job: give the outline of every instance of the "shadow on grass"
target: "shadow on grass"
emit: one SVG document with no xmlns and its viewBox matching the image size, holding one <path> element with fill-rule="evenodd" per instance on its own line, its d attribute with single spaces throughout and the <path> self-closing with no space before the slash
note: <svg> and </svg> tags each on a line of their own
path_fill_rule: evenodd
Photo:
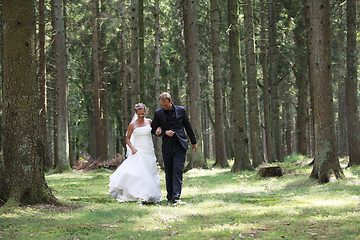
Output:
<svg viewBox="0 0 360 240">
<path fill-rule="evenodd" d="M 360 195 L 358 185 L 354 184 L 347 180 L 342 182 L 319 185 L 308 177 L 306 173 L 289 167 L 284 177 L 277 179 L 263 179 L 256 176 L 256 171 L 250 172 L 231 173 L 230 169 L 220 170 L 195 170 L 184 174 L 185 188 L 182 200 L 188 202 L 186 206 L 173 207 L 164 199 L 160 204 L 140 205 L 134 202 L 130 203 L 120 203 L 106 195 L 109 172 L 99 172 L 92 174 L 56 176 L 49 179 L 64 199 L 81 207 L 64 211 L 48 209 L 48 210 L 32 208 L 16 214 L 4 216 L 0 221 L 0 237 L 11 239 L 45 238 L 50 239 L 103 239 L 107 238 L 116 239 L 187 239 L 238 239 L 240 233 L 247 237 L 267 239 L 280 239 L 269 235 L 274 234 L 280 234 L 297 237 L 296 232 L 303 228 L 309 232 L 318 227 L 325 236 L 331 236 L 330 229 L 340 229 L 340 226 L 345 225 L 343 232 L 355 232 L 351 224 L 345 224 L 347 219 L 354 223 L 359 223 L 358 212 L 353 205 L 343 206 L 341 204 L 320 206 L 312 204 L 313 193 L 321 195 L 333 193 L 337 201 L 341 196 Z M 359 177 L 359 168 L 350 169 L 355 178 Z M 313 238 L 307 232 L 296 239 Z M 280 184 L 276 189 L 259 187 L 266 184 L 270 186 Z M 229 191 L 221 191 L 228 187 Z M 237 186 L 244 188 L 237 190 Z M 248 232 L 252 232 L 248 237 Z"/>
</svg>

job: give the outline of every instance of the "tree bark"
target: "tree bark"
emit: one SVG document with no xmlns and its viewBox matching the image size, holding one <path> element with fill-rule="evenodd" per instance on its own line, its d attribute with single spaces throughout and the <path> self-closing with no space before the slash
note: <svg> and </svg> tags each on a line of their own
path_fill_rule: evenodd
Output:
<svg viewBox="0 0 360 240">
<path fill-rule="evenodd" d="M 48 136 L 47 131 L 47 99 L 46 68 L 46 64 L 45 41 L 45 34 L 46 36 L 45 27 L 45 0 L 39 0 L 38 6 L 39 10 L 39 71 L 40 93 L 40 128 L 42 140 L 44 148 L 44 153 L 46 169 L 48 170 L 52 168 L 52 164 L 48 152 L 49 147 L 47 137 Z"/>
<path fill-rule="evenodd" d="M 348 167 L 355 165 L 360 165 L 360 146 L 359 127 L 358 102 L 358 98 L 357 94 L 358 90 L 357 84 L 358 80 L 357 75 L 357 71 L 358 65 L 357 60 L 356 33 L 356 0 L 347 0 L 347 43 L 346 56 L 347 76 L 345 80 L 345 88 L 346 114 L 347 126 L 350 131 L 348 131 L 348 138 L 349 160 Z"/>
<path fill-rule="evenodd" d="M 224 134 L 225 130 L 223 120 L 223 107 L 222 80 L 222 70 L 220 46 L 219 21 L 219 11 L 218 0 L 210 0 L 211 8 L 210 14 L 211 22 L 212 58 L 213 71 L 214 91 L 215 119 L 215 166 L 217 165 L 223 168 L 225 168 L 229 166 L 225 153 L 225 139 Z"/>
<path fill-rule="evenodd" d="M 246 67 L 247 78 L 248 96 L 248 102 L 249 108 L 248 113 L 250 129 L 250 144 L 251 154 L 253 162 L 252 163 L 254 168 L 258 167 L 262 163 L 264 162 L 263 147 L 263 142 L 262 142 L 260 125 L 259 116 L 258 93 L 257 75 L 256 58 L 254 46 L 253 15 L 252 0 L 244 0 L 243 3 L 244 20 L 245 30 L 245 45 Z"/>
<path fill-rule="evenodd" d="M 156 104 L 156 109 L 160 109 L 160 101 L 158 101 L 158 97 L 160 96 L 160 52 L 160 23 L 159 16 L 160 12 L 159 5 L 159 0 L 155 0 L 154 16 L 155 20 L 155 99 L 157 99 Z M 155 137 L 154 140 L 154 144 L 156 156 L 160 167 L 164 170 L 164 163 L 161 151 L 162 139 L 161 137 Z"/>
<path fill-rule="evenodd" d="M 266 15 L 265 11 L 266 11 L 264 0 L 261 0 L 260 20 L 261 22 L 261 34 L 260 47 L 261 51 L 260 54 L 260 59 L 262 70 L 263 81 L 264 113 L 265 138 L 266 146 L 266 156 L 268 162 L 274 162 L 273 155 L 273 145 L 271 135 L 271 131 L 270 108 L 270 100 L 268 76 L 268 63 L 267 59 L 266 32 L 266 19 L 265 15 Z"/>
<path fill-rule="evenodd" d="M 242 80 L 240 54 L 240 45 L 239 20 L 239 4 L 237 0 L 228 0 L 228 15 L 229 37 L 229 46 L 230 68 L 231 101 L 231 107 L 233 118 L 233 135 L 234 133 L 233 141 L 236 145 L 234 143 L 235 160 L 231 170 L 233 172 L 237 172 L 243 170 L 253 170 L 248 153 L 248 141 L 246 129 L 246 123 L 244 105 L 245 107 L 244 96 L 244 92 Z"/>
<path fill-rule="evenodd" d="M 329 0 L 312 0 L 312 7 L 310 25 L 312 29 L 310 38 L 313 46 L 311 55 L 313 66 L 311 73 L 312 87 L 313 94 L 314 114 L 315 146 L 315 159 L 311 177 L 316 178 L 321 183 L 329 182 L 331 173 L 335 175 L 336 179 L 344 176 L 343 172 L 340 166 L 336 151 L 336 142 L 334 120 L 334 115 L 332 98 L 331 65 L 330 30 L 330 5 Z"/>
<path fill-rule="evenodd" d="M 99 71 L 101 87 L 100 92 L 100 102 L 101 124 L 101 128 L 102 133 L 101 133 L 103 144 L 102 142 L 103 147 L 102 152 L 102 159 L 105 160 L 109 159 L 109 125 L 108 120 L 109 122 L 108 99 L 107 95 L 108 90 L 108 86 L 106 70 L 108 65 L 108 55 L 106 39 L 106 29 L 107 24 L 105 16 L 107 16 L 107 12 L 106 5 L 108 4 L 107 0 L 101 0 L 100 12 L 100 16 L 102 21 L 100 28 L 99 43 Z"/>
<path fill-rule="evenodd" d="M 57 111 L 56 115 L 57 119 L 57 145 L 58 159 L 56 167 L 59 171 L 64 171 L 70 168 L 69 155 L 69 146 L 68 123 L 68 86 L 67 77 L 66 56 L 65 35 L 64 14 L 64 9 L 63 0 L 54 0 L 54 6 L 55 24 L 55 50 L 56 72 L 56 83 L 57 95 L 56 99 Z"/>
<path fill-rule="evenodd" d="M 291 81 L 290 81 L 289 77 L 286 77 L 285 86 L 285 101 L 283 104 L 283 108 L 285 123 L 285 133 L 286 151 L 285 151 L 287 156 L 291 155 L 293 152 L 292 137 L 293 127 L 293 117 L 292 119 L 293 114 L 292 101 L 290 89 L 291 85 Z"/>
<path fill-rule="evenodd" d="M 312 53 L 314 50 L 314 46 L 312 43 L 312 38 L 313 30 L 310 24 L 312 15 L 312 0 L 304 0 L 303 5 L 304 3 L 305 15 L 305 38 L 307 55 L 308 69 L 308 81 L 310 88 L 311 107 L 309 110 L 309 120 L 308 127 L 309 125 L 308 137 L 309 141 L 308 147 L 310 156 L 315 156 L 315 145 L 314 114 L 314 102 L 313 100 L 314 96 L 313 89 L 314 89 L 312 80 L 314 64 L 313 62 Z"/>
<path fill-rule="evenodd" d="M 300 17 L 299 21 L 297 21 L 297 25 L 294 30 L 294 35 L 296 47 L 296 51 L 295 64 L 297 66 L 296 71 L 296 85 L 298 90 L 297 97 L 297 117 L 296 122 L 297 144 L 297 152 L 305 156 L 307 155 L 307 124 L 309 116 L 308 115 L 308 84 L 306 76 L 307 76 L 307 65 L 305 43 L 305 39 L 304 35 L 305 25 L 303 18 L 304 17 Z"/>
<path fill-rule="evenodd" d="M 138 103 L 140 99 L 139 68 L 139 19 L 138 8 L 139 0 L 131 0 L 131 106 L 133 106 L 137 103 Z"/>
<path fill-rule="evenodd" d="M 271 91 L 271 124 L 273 148 L 274 149 L 273 153 L 274 155 L 272 159 L 275 161 L 283 161 L 282 149 L 282 145 L 280 113 L 280 106 L 281 102 L 279 93 L 280 89 L 280 82 L 278 78 L 278 58 L 277 31 L 277 26 L 276 28 L 277 20 L 277 7 L 278 0 L 269 0 L 269 56 L 270 60 L 269 73 L 269 80 Z"/>
<path fill-rule="evenodd" d="M 186 167 L 187 170 L 194 168 L 202 167 L 206 166 L 206 165 L 202 148 L 201 116 L 200 112 L 201 102 L 200 96 L 199 63 L 198 38 L 197 31 L 197 7 L 198 1 L 192 0 L 182 0 L 183 11 L 184 31 L 186 54 L 186 58 L 187 80 L 189 92 L 190 103 L 190 114 L 189 118 L 196 137 L 197 141 L 198 148 L 196 152 L 191 152 L 190 161 Z"/>
<path fill-rule="evenodd" d="M 337 140 L 337 148 L 339 157 L 343 157 L 348 156 L 348 141 L 347 126 L 346 115 L 345 92 L 345 88 L 346 68 L 343 67 L 346 66 L 346 41 L 343 40 L 346 39 L 346 26 L 340 19 L 334 27 L 334 32 L 335 30 L 333 45 L 337 45 L 333 50 L 333 61 L 339 63 L 333 65 L 333 71 L 334 82 L 338 83 L 337 94 L 338 103 L 337 106 L 337 124 L 336 128 Z M 338 14 L 335 18 L 343 19 L 346 5 L 339 2 L 336 8 L 338 8 Z"/>
<path fill-rule="evenodd" d="M 129 116 L 128 109 L 128 89 L 127 71 L 126 50 L 126 23 L 125 4 L 125 0 L 122 0 L 120 5 L 121 19 L 121 39 L 120 43 L 121 55 L 121 82 L 122 104 L 122 132 L 124 136 L 126 132 L 129 123 L 128 114 Z M 122 143 L 125 153 L 125 157 L 126 155 L 126 149 L 125 138 L 124 137 Z"/>
<path fill-rule="evenodd" d="M 11 206 L 14 202 L 20 205 L 42 203 L 54 203 L 56 200 L 47 185 L 45 180 L 44 169 L 45 165 L 44 158 L 44 150 L 40 136 L 39 101 L 39 83 L 37 77 L 36 66 L 35 43 L 35 8 L 34 1 L 2 0 L 2 6 L 3 36 L 3 54 L 2 63 L 3 77 L 2 81 L 3 113 L 3 139 L 6 139 L 3 146 L 4 170 L 2 174 L 3 181 L 0 185 L 0 192 L 1 204 L 6 202 Z"/>
<path fill-rule="evenodd" d="M 99 41 L 99 0 L 91 0 L 92 14 L 92 49 L 93 83 L 93 96 L 95 124 L 96 144 L 96 160 L 101 161 L 105 161 L 107 158 L 107 149 L 104 144 L 103 126 L 102 121 L 101 94 L 101 83 L 100 64 Z"/>
<path fill-rule="evenodd" d="M 145 89 L 145 40 L 144 42 L 145 37 L 144 16 L 144 0 L 138 0 L 138 5 L 139 9 L 138 9 L 139 39 L 139 97 L 140 95 L 139 101 L 142 102 L 146 102 Z"/>
</svg>

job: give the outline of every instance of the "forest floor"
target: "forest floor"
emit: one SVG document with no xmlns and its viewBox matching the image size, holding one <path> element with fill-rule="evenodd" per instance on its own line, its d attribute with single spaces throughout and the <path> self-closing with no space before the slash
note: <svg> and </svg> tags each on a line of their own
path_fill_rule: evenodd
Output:
<svg viewBox="0 0 360 240">
<path fill-rule="evenodd" d="M 344 169 L 345 179 L 321 185 L 309 177 L 312 167 L 306 165 L 312 160 L 299 156 L 286 157 L 286 162 L 278 164 L 284 169 L 284 177 L 272 178 L 260 178 L 255 171 L 246 171 L 232 174 L 229 169 L 214 168 L 209 170 L 194 169 L 184 174 L 184 179 L 182 199 L 188 205 L 173 206 L 165 200 L 158 204 L 143 205 L 136 203 L 120 203 L 109 197 L 108 190 L 108 178 L 114 170 L 100 169 L 89 172 L 76 171 L 60 174 L 47 174 L 46 179 L 54 194 L 60 201 L 67 204 L 63 208 L 49 205 L 23 206 L 5 212 L 0 210 L 0 239 L 152 239 L 315 239 L 360 239 L 360 166 Z M 164 174 L 160 171 L 161 186 L 164 200 L 166 196 Z"/>
</svg>

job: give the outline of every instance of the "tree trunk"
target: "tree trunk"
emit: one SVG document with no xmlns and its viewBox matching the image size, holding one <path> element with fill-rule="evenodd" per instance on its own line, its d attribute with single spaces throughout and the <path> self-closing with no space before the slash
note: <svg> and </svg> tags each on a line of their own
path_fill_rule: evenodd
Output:
<svg viewBox="0 0 360 240">
<path fill-rule="evenodd" d="M 57 136 L 57 110 L 58 112 L 57 105 L 57 91 L 56 66 L 56 60 L 55 62 L 56 55 L 56 51 L 55 34 L 52 34 L 51 37 L 52 46 L 51 51 L 51 57 L 49 66 L 53 66 L 48 72 L 50 72 L 52 77 L 49 82 L 50 87 L 49 92 L 49 100 L 50 104 L 48 109 L 51 114 L 49 118 L 50 118 L 51 122 L 49 124 L 51 128 L 52 135 L 50 140 L 52 141 L 52 148 L 50 152 L 53 154 L 53 168 L 56 168 L 58 161 L 58 146 L 57 141 L 58 143 Z M 52 29 L 55 29 L 55 15 L 54 10 L 55 12 L 54 4 L 54 0 L 50 0 L 51 10 L 51 21 Z"/>
<path fill-rule="evenodd" d="M 314 100 L 313 102 L 314 95 L 313 91 L 314 87 L 313 86 L 312 75 L 314 65 L 312 56 L 311 55 L 314 50 L 313 51 L 314 46 L 312 43 L 312 39 L 311 37 L 313 33 L 313 29 L 310 25 L 312 12 L 312 0 L 304 0 L 305 18 L 305 34 L 306 38 L 305 38 L 307 54 L 308 68 L 308 82 L 310 87 L 311 107 L 309 110 L 309 124 L 308 122 L 309 129 L 308 133 L 309 145 L 308 144 L 309 151 L 309 155 L 311 156 L 315 156 L 315 145 L 314 114 Z"/>
<path fill-rule="evenodd" d="M 44 146 L 44 153 L 46 169 L 48 170 L 52 168 L 52 164 L 48 152 L 49 147 L 47 137 L 47 93 L 46 88 L 47 90 L 46 79 L 46 66 L 45 43 L 45 0 L 39 0 L 38 6 L 39 10 L 39 71 L 40 93 L 40 128 L 43 146 Z"/>
<path fill-rule="evenodd" d="M 357 70 L 358 66 L 357 59 L 356 32 L 356 0 L 347 0 L 347 44 L 346 53 L 347 65 L 347 76 L 345 80 L 345 88 L 346 114 L 347 126 L 350 131 L 348 131 L 348 138 L 349 160 L 348 167 L 355 165 L 360 165 L 360 146 L 359 127 L 358 102 L 357 92 L 358 92 L 357 82 L 358 82 L 357 74 Z"/>
<path fill-rule="evenodd" d="M 225 96 L 227 96 L 225 94 L 227 86 L 227 82 L 226 84 L 225 81 L 222 90 L 222 98 L 223 108 L 223 112 L 222 116 L 224 125 L 224 132 L 225 146 L 228 146 L 225 148 L 226 160 L 233 159 L 234 156 L 233 151 L 232 132 L 230 129 L 230 123 L 231 121 L 229 120 L 230 116 L 228 109 L 228 102 Z"/>
<path fill-rule="evenodd" d="M 99 67 L 100 71 L 99 71 L 101 87 L 100 92 L 100 105 L 102 138 L 103 144 L 102 142 L 103 147 L 102 152 L 102 159 L 105 160 L 109 159 L 109 138 L 108 140 L 109 132 L 109 127 L 108 120 L 109 122 L 108 99 L 107 94 L 108 90 L 108 86 L 106 70 L 108 65 L 107 49 L 106 36 L 106 26 L 107 24 L 104 17 L 108 15 L 106 10 L 107 0 L 100 0 L 101 6 L 100 8 L 101 12 L 101 17 L 102 21 L 100 29 L 99 44 L 100 42 L 99 51 Z"/>
<path fill-rule="evenodd" d="M 140 101 L 140 97 L 139 74 L 139 16 L 138 12 L 139 8 L 138 9 L 139 0 L 131 0 L 131 106 L 133 106 Z"/>
<path fill-rule="evenodd" d="M 208 91 L 205 91 L 201 93 L 201 94 L 203 101 L 202 100 L 201 115 L 202 119 L 203 146 L 205 165 L 207 165 L 207 159 L 211 159 L 211 149 L 210 151 L 211 145 L 211 129 L 210 122 L 212 123 L 213 122 L 212 115 L 210 107 L 210 100 Z M 205 76 L 203 81 L 201 85 L 201 89 L 210 89 L 209 82 L 209 71 L 208 67 L 205 67 L 204 72 L 205 70 Z"/>
<path fill-rule="evenodd" d="M 293 150 L 292 142 L 293 122 L 292 115 L 293 117 L 292 102 L 290 88 L 291 87 L 291 83 L 290 78 L 289 80 L 287 76 L 287 80 L 285 83 L 285 100 L 283 106 L 283 110 L 285 117 L 284 116 L 285 122 L 285 130 L 286 154 L 287 156 L 292 154 Z"/>
<path fill-rule="evenodd" d="M 274 150 L 273 155 L 274 153 L 273 160 L 276 161 L 283 161 L 282 150 L 282 144 L 280 114 L 280 106 L 281 102 L 279 93 L 280 89 L 280 82 L 278 78 L 278 57 L 277 34 L 277 30 L 276 26 L 277 22 L 278 6 L 277 7 L 278 0 L 269 0 L 269 54 L 270 60 L 269 79 L 271 91 L 271 121 L 272 139 Z"/>
<path fill-rule="evenodd" d="M 55 54 L 56 68 L 57 96 L 56 100 L 57 104 L 57 143 L 58 161 L 56 167 L 59 171 L 64 171 L 68 169 L 70 164 L 69 160 L 69 146 L 68 123 L 68 105 L 67 101 L 68 95 L 67 70 L 66 65 L 66 56 L 65 35 L 64 16 L 63 18 L 64 9 L 63 0 L 54 0 L 55 30 Z"/>
<path fill-rule="evenodd" d="M 122 128 L 123 136 L 126 133 L 128 124 L 129 124 L 128 113 L 128 88 L 127 71 L 126 50 L 126 21 L 125 4 L 125 0 L 122 0 L 120 5 L 121 19 L 121 41 L 120 45 L 121 53 L 121 77 L 122 107 Z M 126 156 L 125 138 L 124 136 L 123 145 L 122 143 Z"/>
<path fill-rule="evenodd" d="M 340 157 L 344 157 L 348 156 L 348 140 L 346 115 L 345 94 L 345 74 L 343 68 L 343 66 L 347 66 L 345 62 L 341 67 L 338 72 L 334 70 L 334 78 L 338 79 L 338 91 L 337 95 L 338 99 L 338 110 L 337 115 L 338 113 L 337 126 L 337 144 L 338 156 Z"/>
<path fill-rule="evenodd" d="M 208 109 L 207 107 L 209 103 L 208 100 L 207 96 L 204 96 L 206 93 L 201 94 L 205 97 L 203 99 L 203 101 L 201 101 L 201 109 L 200 107 L 201 113 L 201 118 L 202 134 L 203 148 L 205 163 L 206 161 L 206 160 L 210 158 L 210 153 L 209 149 L 210 141 L 209 127 L 208 118 Z M 206 81 L 201 84 L 201 89 L 209 89 L 208 86 L 209 88 L 207 81 L 208 81 L 208 73 L 205 74 L 207 75 L 205 78 L 204 76 L 204 81 Z"/>
<path fill-rule="evenodd" d="M 220 46 L 220 35 L 218 30 L 219 28 L 219 11 L 218 0 L 210 0 L 211 8 L 210 14 L 211 22 L 212 58 L 213 71 L 214 91 L 215 119 L 215 165 L 225 168 L 229 166 L 225 153 L 225 145 L 224 130 L 223 115 L 222 117 L 223 112 L 222 77 L 222 70 Z"/>
<path fill-rule="evenodd" d="M 297 144 L 297 152 L 305 156 L 307 155 L 307 133 L 308 111 L 308 85 L 306 75 L 307 77 L 307 65 L 306 56 L 305 41 L 304 32 L 305 28 L 305 24 L 301 16 L 300 19 L 297 23 L 297 25 L 294 30 L 294 35 L 296 47 L 296 51 L 295 64 L 297 66 L 296 71 L 296 85 L 298 90 L 297 97 L 297 118 L 296 122 Z"/>
<path fill-rule="evenodd" d="M 182 0 L 183 10 L 184 32 L 185 41 L 186 55 L 187 80 L 189 90 L 190 108 L 190 121 L 196 137 L 197 141 L 198 148 L 196 152 L 190 152 L 191 156 L 190 161 L 186 167 L 187 170 L 192 168 L 203 167 L 206 165 L 202 148 L 201 117 L 200 111 L 199 107 L 201 107 L 200 91 L 199 68 L 198 36 L 197 35 L 197 7 L 198 1 L 188 0 Z"/>
<path fill-rule="evenodd" d="M 256 58 L 254 46 L 253 15 L 252 0 L 244 0 L 243 3 L 244 20 L 245 30 L 245 45 L 246 67 L 247 78 L 248 96 L 248 100 L 249 108 L 248 112 L 250 129 L 250 144 L 251 154 L 253 162 L 252 163 L 254 168 L 258 167 L 262 163 L 264 162 L 263 147 L 263 143 L 261 137 L 261 133 L 259 117 L 258 92 Z"/>
<path fill-rule="evenodd" d="M 234 135 L 233 140 L 234 144 L 235 160 L 231 170 L 233 172 L 237 172 L 243 170 L 253 170 L 248 153 L 248 140 L 246 130 L 245 107 L 244 98 L 244 93 L 241 72 L 240 49 L 239 15 L 238 8 L 239 10 L 239 4 L 237 0 L 228 0 L 228 15 L 229 37 L 229 46 L 230 68 L 231 101 L 231 108 L 233 116 L 233 133 Z"/>
<path fill-rule="evenodd" d="M 2 81 L 3 113 L 3 139 L 5 139 L 3 147 L 4 169 L 1 180 L 5 180 L 0 185 L 0 193 L 1 203 L 6 202 L 11 206 L 14 202 L 20 205 L 42 203 L 54 203 L 56 200 L 47 185 L 45 180 L 44 169 L 45 165 L 44 158 L 44 150 L 40 135 L 39 102 L 39 83 L 37 77 L 36 66 L 35 43 L 35 16 L 34 1 L 6 0 L 2 0 L 2 6 L 3 36 L 3 59 L 2 63 L 3 77 Z"/>
<path fill-rule="evenodd" d="M 139 9 L 138 9 L 139 39 L 139 94 L 140 96 L 139 101 L 144 102 L 146 102 L 145 89 L 145 48 L 144 41 L 145 37 L 144 16 L 144 0 L 138 0 L 138 5 Z"/>
<path fill-rule="evenodd" d="M 332 43 L 337 46 L 333 50 L 333 61 L 339 63 L 333 65 L 333 71 L 334 82 L 338 82 L 337 95 L 338 102 L 337 107 L 337 124 L 336 128 L 337 140 L 337 148 L 339 157 L 343 157 L 348 156 L 348 145 L 346 115 L 345 92 L 345 88 L 346 68 L 343 67 L 346 66 L 346 58 L 345 56 L 346 52 L 345 47 L 346 41 L 343 40 L 346 39 L 346 25 L 343 24 L 343 21 L 338 21 L 334 28 L 335 31 L 337 31 L 334 35 L 335 39 Z M 339 8 L 339 12 L 336 17 L 340 19 L 344 16 L 344 14 L 346 5 L 339 2 L 337 7 L 335 8 Z"/>
<path fill-rule="evenodd" d="M 155 99 L 159 99 L 158 98 L 160 95 L 160 27 L 159 12 L 160 14 L 159 5 L 159 0 L 155 0 L 154 16 L 155 20 L 155 73 Z M 164 163 L 161 151 L 162 139 L 161 137 L 155 137 L 154 140 L 154 144 L 156 156 L 160 167 L 164 170 Z M 156 102 L 156 109 L 157 109 L 161 108 L 160 103 L 158 100 Z"/>
<path fill-rule="evenodd" d="M 98 0 L 91 0 L 92 8 L 92 50 L 93 80 L 94 84 L 93 85 L 94 90 L 93 95 L 95 124 L 96 144 L 96 160 L 101 161 L 106 160 L 107 156 L 107 152 L 104 151 L 105 147 L 104 145 L 104 141 L 102 121 L 101 96 L 101 83 L 100 68 L 99 61 L 100 63 L 99 44 L 99 21 L 98 23 L 99 15 L 99 4 Z"/>
<path fill-rule="evenodd" d="M 331 57 L 330 38 L 330 5 L 329 0 L 317 0 L 312 2 L 312 7 L 310 23 L 312 30 L 310 40 L 313 46 L 311 55 L 313 66 L 311 73 L 312 86 L 313 95 L 314 115 L 315 145 L 315 159 L 311 177 L 316 178 L 321 183 L 329 182 L 331 173 L 334 173 L 335 177 L 340 179 L 343 175 L 336 152 L 336 143 L 332 97 Z"/>
<path fill-rule="evenodd" d="M 268 71 L 267 51 L 266 42 L 266 15 L 265 11 L 266 11 L 264 0 L 261 0 L 261 6 L 260 4 L 261 9 L 260 13 L 261 27 L 261 33 L 260 48 L 261 50 L 260 55 L 260 59 L 262 70 L 263 81 L 264 115 L 265 137 L 267 162 L 274 162 L 273 155 L 273 147 L 271 135 L 271 131 L 270 110 L 270 98 L 269 94 Z"/>
</svg>

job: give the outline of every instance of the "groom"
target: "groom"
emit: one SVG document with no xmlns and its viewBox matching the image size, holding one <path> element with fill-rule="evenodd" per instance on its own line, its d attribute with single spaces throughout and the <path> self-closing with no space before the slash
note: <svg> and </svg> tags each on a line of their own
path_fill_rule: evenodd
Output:
<svg viewBox="0 0 360 240">
<path fill-rule="evenodd" d="M 186 156 L 186 151 L 188 148 L 188 140 L 185 131 L 189 137 L 192 144 L 192 149 L 195 153 L 197 149 L 197 144 L 195 136 L 184 107 L 175 105 L 172 102 L 171 95 L 165 91 L 164 93 L 160 94 L 159 98 L 162 108 L 155 111 L 154 117 L 151 125 L 152 129 L 152 134 L 162 137 L 162 152 L 164 161 L 166 181 L 167 195 L 168 201 L 176 205 L 179 204 L 185 204 L 180 199 L 182 184 L 182 177 Z"/>
</svg>

